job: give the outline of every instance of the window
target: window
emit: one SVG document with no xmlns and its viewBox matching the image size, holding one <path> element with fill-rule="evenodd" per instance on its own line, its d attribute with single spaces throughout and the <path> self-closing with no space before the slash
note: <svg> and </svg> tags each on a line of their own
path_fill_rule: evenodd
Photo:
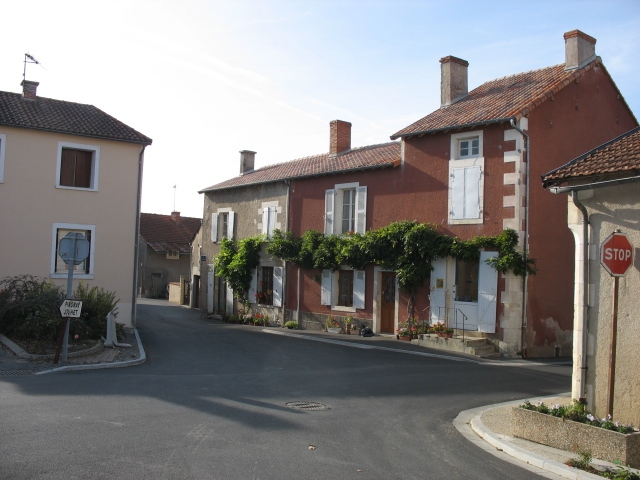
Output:
<svg viewBox="0 0 640 480">
<path fill-rule="evenodd" d="M 458 260 L 456 261 L 455 300 L 463 302 L 477 302 L 478 298 L 479 260 L 468 262 Z"/>
<path fill-rule="evenodd" d="M 248 293 L 249 302 L 265 305 L 272 305 L 275 307 L 280 307 L 284 304 L 282 303 L 283 279 L 283 267 L 273 266 L 262 266 L 252 270 L 252 277 Z"/>
<path fill-rule="evenodd" d="M 95 225 L 89 225 L 69 224 L 61 223 L 54 223 L 53 227 L 52 244 L 51 273 L 51 278 L 67 278 L 69 270 L 67 265 L 58 254 L 58 247 L 61 239 L 65 237 L 68 233 L 82 233 L 90 245 L 89 256 L 83 262 L 78 265 L 73 266 L 74 274 L 74 278 L 93 278 L 94 268 L 95 234 Z"/>
<path fill-rule="evenodd" d="M 330 305 L 332 310 L 351 312 L 365 308 L 365 272 L 358 270 L 352 270 L 344 268 L 333 272 L 330 270 L 323 270 L 322 274 L 321 289 L 321 305 Z"/>
<path fill-rule="evenodd" d="M 267 236 L 268 239 L 272 239 L 274 230 L 281 229 L 281 223 L 277 221 L 278 214 L 281 213 L 281 207 L 279 207 L 277 200 L 272 202 L 263 202 L 261 207 L 258 211 L 258 231 Z"/>
<path fill-rule="evenodd" d="M 223 238 L 232 239 L 234 230 L 235 218 L 235 213 L 229 208 L 220 208 L 217 213 L 212 213 L 211 220 L 211 240 L 215 243 L 219 242 Z"/>
<path fill-rule="evenodd" d="M 65 142 L 59 142 L 58 147 L 57 176 L 57 188 L 67 188 L 91 190 L 98 190 L 98 181 L 99 147 L 95 146 L 77 144 Z"/>
<path fill-rule="evenodd" d="M 179 252 L 177 251 L 169 251 L 171 252 L 167 252 L 166 257 L 169 260 L 178 260 L 179 258 Z"/>
<path fill-rule="evenodd" d="M 449 224 L 474 223 L 482 223 L 483 219 L 484 179 L 483 132 L 473 133 L 451 134 L 451 155 L 449 165 Z"/>
<path fill-rule="evenodd" d="M 4 173 L 5 153 L 6 135 L 4 134 L 0 134 L 0 183 L 4 183 Z"/>
<path fill-rule="evenodd" d="M 347 184 L 338 184 L 332 189 L 326 190 L 325 195 L 325 235 L 338 234 L 336 235 L 351 233 L 349 232 L 365 233 L 366 229 L 366 215 L 367 187 L 358 185 L 360 183 L 351 183 Z"/>
</svg>

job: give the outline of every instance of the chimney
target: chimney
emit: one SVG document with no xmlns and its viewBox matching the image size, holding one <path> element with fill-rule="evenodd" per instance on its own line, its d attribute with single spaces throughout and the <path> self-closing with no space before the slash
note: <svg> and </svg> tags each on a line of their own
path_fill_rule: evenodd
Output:
<svg viewBox="0 0 640 480">
<path fill-rule="evenodd" d="M 596 58 L 595 49 L 596 39 L 578 30 L 573 30 L 564 34 L 565 44 L 565 70 L 572 70 L 581 68 Z"/>
<path fill-rule="evenodd" d="M 35 100 L 37 97 L 36 93 L 37 91 L 37 87 L 39 86 L 39 82 L 30 81 L 26 80 L 21 81 L 21 86 L 23 86 L 23 98 Z"/>
<path fill-rule="evenodd" d="M 329 152 L 330 156 L 335 156 L 351 149 L 351 123 L 340 120 L 334 120 L 330 122 L 330 150 Z"/>
<path fill-rule="evenodd" d="M 452 104 L 464 97 L 468 94 L 468 79 L 467 70 L 469 62 L 453 56 L 447 56 L 440 59 L 441 67 L 441 107 L 447 106 Z"/>
<path fill-rule="evenodd" d="M 240 176 L 251 172 L 254 170 L 255 158 L 256 152 L 247 150 L 242 150 L 244 151 L 240 151 L 241 156 L 240 159 Z"/>
<path fill-rule="evenodd" d="M 180 221 L 180 212 L 176 211 L 173 211 L 171 214 L 171 220 L 175 222 L 175 223 L 179 223 Z"/>
</svg>

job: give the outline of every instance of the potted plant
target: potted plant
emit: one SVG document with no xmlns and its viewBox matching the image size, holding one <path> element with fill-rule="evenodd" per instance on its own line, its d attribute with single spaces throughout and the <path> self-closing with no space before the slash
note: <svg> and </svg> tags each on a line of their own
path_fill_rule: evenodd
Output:
<svg viewBox="0 0 640 480">
<path fill-rule="evenodd" d="M 437 322 L 433 327 L 433 331 L 436 333 L 438 337 L 452 338 L 454 330 L 450 328 L 447 328 L 446 325 L 440 322 Z"/>
<path fill-rule="evenodd" d="M 417 338 L 417 332 L 416 321 L 413 317 L 409 317 L 405 322 L 399 322 L 397 331 L 396 329 L 398 339 L 410 341 L 413 338 Z"/>
<path fill-rule="evenodd" d="M 291 320 L 284 323 L 283 327 L 290 329 L 297 329 L 298 327 L 298 322 L 296 321 Z"/>
<path fill-rule="evenodd" d="M 351 330 L 352 322 L 352 318 L 351 316 L 347 316 L 344 321 L 345 323 L 346 330 L 346 334 L 350 334 Z"/>
<path fill-rule="evenodd" d="M 327 318 L 326 323 L 326 327 L 328 332 L 331 333 L 339 333 L 343 332 L 341 326 L 331 314 Z"/>
</svg>

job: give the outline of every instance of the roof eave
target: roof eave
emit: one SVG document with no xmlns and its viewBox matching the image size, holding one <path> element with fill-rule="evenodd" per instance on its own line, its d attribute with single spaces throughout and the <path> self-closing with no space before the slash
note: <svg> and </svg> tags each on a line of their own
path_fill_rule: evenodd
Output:
<svg viewBox="0 0 640 480">
<path fill-rule="evenodd" d="M 400 138 L 404 139 L 408 137 L 417 136 L 421 136 L 427 134 L 432 134 L 451 130 L 455 130 L 467 128 L 472 128 L 478 126 L 499 123 L 508 122 L 512 119 L 517 120 L 525 115 L 521 113 L 519 114 L 499 119 L 487 120 L 459 125 L 451 125 L 444 127 L 403 134 L 395 134 L 389 138 L 393 140 Z"/>
<path fill-rule="evenodd" d="M 148 146 L 152 144 L 152 139 L 145 136 L 146 140 L 135 140 L 119 138 L 97 135 L 93 135 L 80 133 L 57 129 L 51 129 L 40 127 L 27 126 L 23 125 L 4 122 L 0 122 L 0 125 L 9 127 L 20 128 L 28 130 L 32 130 L 76 136 L 87 138 L 90 138 L 136 144 Z"/>
</svg>

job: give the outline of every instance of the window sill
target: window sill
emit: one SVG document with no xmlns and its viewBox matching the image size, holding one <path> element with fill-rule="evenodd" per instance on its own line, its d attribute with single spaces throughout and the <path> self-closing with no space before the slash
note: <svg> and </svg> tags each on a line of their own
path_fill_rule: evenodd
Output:
<svg viewBox="0 0 640 480">
<path fill-rule="evenodd" d="M 330 310 L 344 312 L 356 313 L 356 308 L 354 307 L 340 306 L 336 305 L 332 305 Z"/>
<path fill-rule="evenodd" d="M 73 279 L 94 279 L 94 274 L 75 274 L 74 272 Z M 52 273 L 49 277 L 53 279 L 67 279 L 68 277 L 68 273 Z"/>
<path fill-rule="evenodd" d="M 477 219 L 449 219 L 448 224 L 450 225 L 471 224 L 483 224 L 483 218 L 479 218 Z"/>
<path fill-rule="evenodd" d="M 56 185 L 57 190 L 58 189 L 71 190 L 87 191 L 94 192 L 98 192 L 99 190 L 95 188 L 74 187 L 70 186 Z"/>
</svg>

